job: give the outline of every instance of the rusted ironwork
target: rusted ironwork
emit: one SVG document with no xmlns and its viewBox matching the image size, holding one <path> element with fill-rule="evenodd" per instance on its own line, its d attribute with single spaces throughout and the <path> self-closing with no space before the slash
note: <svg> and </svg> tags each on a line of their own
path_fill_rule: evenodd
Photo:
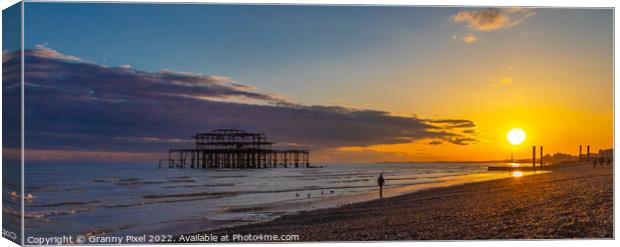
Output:
<svg viewBox="0 0 620 247">
<path fill-rule="evenodd" d="M 195 141 L 195 147 L 191 149 L 169 149 L 168 158 L 159 160 L 159 167 L 180 168 L 206 168 L 229 169 L 270 168 L 279 167 L 309 167 L 309 151 L 296 149 L 280 150 L 272 149 L 273 143 L 268 141 L 265 134 L 261 133 L 252 133 L 240 130 L 228 129 L 221 129 L 206 133 L 199 133 L 192 137 Z"/>
</svg>

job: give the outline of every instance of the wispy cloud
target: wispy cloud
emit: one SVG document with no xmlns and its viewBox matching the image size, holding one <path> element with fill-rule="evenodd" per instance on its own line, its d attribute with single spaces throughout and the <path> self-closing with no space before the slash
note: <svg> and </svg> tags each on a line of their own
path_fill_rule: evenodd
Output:
<svg viewBox="0 0 620 247">
<path fill-rule="evenodd" d="M 39 57 L 59 60 L 63 61 L 78 62 L 87 62 L 75 56 L 63 54 L 55 50 L 50 48 L 43 44 L 38 44 L 35 49 L 32 49 L 30 55 L 33 56 Z"/>
<path fill-rule="evenodd" d="M 475 125 L 473 121 L 460 119 L 430 119 L 425 121 L 440 126 L 445 129 L 464 128 L 470 128 L 475 127 Z"/>
<path fill-rule="evenodd" d="M 474 43 L 477 39 L 478 38 L 474 35 L 470 33 L 466 35 L 465 35 L 460 39 L 464 40 L 462 41 L 469 44 L 471 43 Z"/>
<path fill-rule="evenodd" d="M 491 81 L 497 84 L 504 85 L 508 85 L 513 83 L 514 82 L 514 78 L 510 76 L 501 76 L 503 77 L 495 78 L 491 79 Z"/>
<path fill-rule="evenodd" d="M 514 82 L 512 81 L 514 81 L 512 77 L 507 76 L 502 78 L 499 81 L 500 84 L 510 84 Z"/>
<path fill-rule="evenodd" d="M 522 24 L 527 19 L 535 15 L 533 9 L 513 7 L 515 8 L 490 8 L 473 11 L 462 11 L 451 17 L 451 20 L 456 23 L 464 23 L 469 30 L 485 32 L 510 28 Z"/>
</svg>

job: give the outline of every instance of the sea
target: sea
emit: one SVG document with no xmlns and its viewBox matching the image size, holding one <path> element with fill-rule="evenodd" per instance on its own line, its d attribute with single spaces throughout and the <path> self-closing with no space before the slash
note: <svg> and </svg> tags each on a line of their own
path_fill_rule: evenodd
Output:
<svg viewBox="0 0 620 247">
<path fill-rule="evenodd" d="M 385 179 L 384 198 L 422 190 L 461 184 L 529 175 L 524 172 L 487 172 L 487 166 L 520 166 L 512 163 L 382 163 L 378 164 L 329 164 L 313 168 L 277 168 L 232 170 L 161 168 L 152 164 L 110 164 L 26 165 L 25 170 L 25 236 L 98 235 L 115 236 L 150 234 L 183 234 L 271 220 L 280 216 L 306 210 L 325 208 L 378 199 L 377 177 L 382 173 Z M 9 186 L 3 186 L 4 200 L 21 200 Z"/>
</svg>

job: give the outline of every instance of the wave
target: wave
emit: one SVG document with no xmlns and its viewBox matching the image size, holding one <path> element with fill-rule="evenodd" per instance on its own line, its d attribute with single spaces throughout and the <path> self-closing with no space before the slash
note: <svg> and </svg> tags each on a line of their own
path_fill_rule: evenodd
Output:
<svg viewBox="0 0 620 247">
<path fill-rule="evenodd" d="M 327 183 L 334 184 L 343 183 L 347 183 L 364 182 L 369 181 L 369 179 L 354 179 L 352 180 L 348 180 L 334 181 L 330 181 Z"/>
<path fill-rule="evenodd" d="M 43 204 L 35 205 L 29 205 L 26 207 L 56 207 L 74 205 L 83 205 L 96 203 L 100 203 L 102 201 L 96 200 L 92 200 L 94 201 L 86 201 L 82 202 L 78 201 L 70 201 L 54 203 Z"/>
<path fill-rule="evenodd" d="M 136 182 L 119 182 L 115 183 L 116 185 L 123 186 L 129 186 L 142 185 L 159 184 L 164 184 L 167 182 L 163 181 L 138 181 Z"/>
<path fill-rule="evenodd" d="M 157 194 L 143 195 L 143 198 L 150 199 L 166 198 L 183 197 L 196 197 L 201 196 L 199 197 L 210 196 L 233 196 L 239 194 L 238 192 L 198 192 L 196 193 L 176 194 L 165 194 L 159 195 Z"/>
<path fill-rule="evenodd" d="M 2 209 L 5 214 L 4 216 L 8 215 L 16 217 L 19 217 L 21 221 L 21 209 L 14 209 L 5 205 L 4 204 Z"/>
<path fill-rule="evenodd" d="M 125 230 L 130 228 L 136 226 L 136 224 L 122 224 L 120 225 L 106 226 L 98 228 L 93 229 L 82 233 L 85 237 L 104 235 L 118 231 Z"/>
<path fill-rule="evenodd" d="M 16 191 L 11 191 L 13 192 L 8 193 L 9 197 L 14 200 L 17 201 L 21 200 L 22 198 L 20 194 Z M 27 193 L 23 198 L 25 201 L 30 202 L 36 197 L 31 193 Z"/>
<path fill-rule="evenodd" d="M 197 182 L 194 180 L 171 180 L 169 181 L 147 181 L 127 182 L 117 182 L 116 185 L 123 186 L 129 186 L 146 185 L 159 184 L 178 183 L 190 183 Z"/>
<path fill-rule="evenodd" d="M 218 176 L 211 176 L 211 178 L 236 178 L 247 177 L 244 175 L 222 175 Z"/>
<path fill-rule="evenodd" d="M 184 176 L 180 177 L 170 177 L 170 180 L 162 181 L 145 181 L 139 178 L 101 178 L 91 180 L 97 183 L 114 183 L 120 186 L 126 186 L 149 185 L 155 184 L 178 183 L 192 183 L 197 181 L 192 179 L 188 176 Z"/>
<path fill-rule="evenodd" d="M 27 212 L 24 216 L 24 218 L 31 219 L 36 219 L 45 218 L 53 216 L 66 215 L 92 211 L 95 209 L 93 207 L 89 207 L 87 208 L 77 208 L 61 210 L 45 210 L 41 211 Z"/>
<path fill-rule="evenodd" d="M 235 184 L 233 183 L 221 183 L 219 184 L 209 184 L 191 185 L 179 185 L 165 186 L 162 188 L 188 188 L 205 187 L 216 187 L 231 186 L 235 186 Z"/>
<path fill-rule="evenodd" d="M 98 178 L 91 180 L 96 183 L 101 183 L 114 182 L 118 182 L 119 179 L 117 178 Z"/>
<path fill-rule="evenodd" d="M 196 201 L 203 200 L 216 199 L 221 198 L 226 196 L 224 195 L 220 195 L 222 196 L 209 196 L 205 197 L 189 198 L 180 199 L 166 200 L 161 200 L 146 202 L 141 202 L 125 204 L 120 204 L 102 205 L 99 207 L 106 208 L 123 208 L 140 206 L 156 204 L 173 203 L 181 202 Z"/>
<path fill-rule="evenodd" d="M 172 180 L 166 181 L 169 183 L 187 183 L 196 182 L 195 180 L 191 179 L 174 179 L 176 180 Z"/>
<path fill-rule="evenodd" d="M 355 177 L 353 176 L 360 177 L 379 177 L 375 175 L 367 173 L 334 173 L 332 174 L 322 174 L 317 177 L 317 175 L 316 174 L 298 175 L 285 176 L 285 177 L 290 178 L 305 178 L 309 177 L 320 178 L 339 177 Z"/>
<path fill-rule="evenodd" d="M 174 176 L 172 177 L 168 177 L 166 178 L 173 179 L 189 179 L 193 177 L 189 176 Z"/>
</svg>

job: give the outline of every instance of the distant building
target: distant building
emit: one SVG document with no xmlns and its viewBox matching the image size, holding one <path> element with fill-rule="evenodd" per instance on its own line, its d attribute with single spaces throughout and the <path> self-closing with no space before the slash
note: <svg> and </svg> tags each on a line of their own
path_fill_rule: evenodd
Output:
<svg viewBox="0 0 620 247">
<path fill-rule="evenodd" d="M 544 159 L 546 163 L 560 163 L 574 161 L 578 159 L 578 158 L 579 157 L 564 153 L 556 153 L 552 155 L 550 155 L 548 154 L 544 156 Z"/>
<path fill-rule="evenodd" d="M 611 149 L 605 149 L 599 150 L 599 156 L 607 158 L 613 158 L 613 153 L 614 155 L 613 148 L 609 148 Z"/>
</svg>

